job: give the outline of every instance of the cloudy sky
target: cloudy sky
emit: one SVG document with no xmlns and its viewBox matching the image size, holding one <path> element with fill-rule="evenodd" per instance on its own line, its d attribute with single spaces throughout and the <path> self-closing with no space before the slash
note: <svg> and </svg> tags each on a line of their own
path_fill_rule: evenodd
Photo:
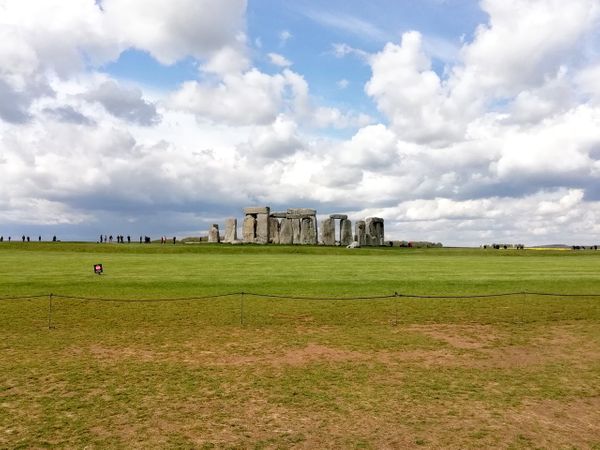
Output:
<svg viewBox="0 0 600 450">
<path fill-rule="evenodd" d="M 313 207 L 321 214 L 348 213 L 353 220 L 375 215 L 386 219 L 386 239 L 442 241 L 446 245 L 478 245 L 485 242 L 562 243 L 600 243 L 600 0 L 332 0 L 325 2 L 311 0 L 0 0 L 0 234 L 94 240 L 101 234 L 192 236 L 205 233 L 209 226 L 233 215 L 241 219 L 243 206 L 268 205 L 277 210 L 292 207 Z"/>
</svg>

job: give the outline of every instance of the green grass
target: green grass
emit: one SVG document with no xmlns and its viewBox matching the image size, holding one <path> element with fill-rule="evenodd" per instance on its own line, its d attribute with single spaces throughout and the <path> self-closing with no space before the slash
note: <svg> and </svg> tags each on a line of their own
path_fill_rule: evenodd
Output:
<svg viewBox="0 0 600 450">
<path fill-rule="evenodd" d="M 218 299 L 170 301 L 148 303 L 87 301 L 55 297 L 52 301 L 52 329 L 48 329 L 49 298 L 0 301 L 0 448 L 407 448 L 571 448 L 588 448 L 600 445 L 600 297 L 541 297 L 532 294 L 472 299 L 297 300 L 235 295 Z M 252 292 L 277 295 L 334 297 L 403 294 L 461 295 L 511 292 L 600 293 L 600 252 L 507 251 L 455 249 L 354 249 L 313 247 L 196 245 L 113 245 L 62 243 L 4 244 L 0 246 L 0 297 L 55 294 L 128 300 L 194 297 L 232 292 Z M 92 265 L 103 262 L 105 275 L 93 275 Z"/>
</svg>

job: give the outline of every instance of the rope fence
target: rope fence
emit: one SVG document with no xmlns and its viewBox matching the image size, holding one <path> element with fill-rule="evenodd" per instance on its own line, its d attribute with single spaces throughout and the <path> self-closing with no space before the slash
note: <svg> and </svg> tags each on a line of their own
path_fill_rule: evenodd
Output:
<svg viewBox="0 0 600 450">
<path fill-rule="evenodd" d="M 53 297 L 54 298 L 87 301 L 127 303 L 147 303 L 172 302 L 214 299 L 244 295 L 254 297 L 288 300 L 333 301 L 346 300 L 372 300 L 396 298 L 435 299 L 471 299 L 505 297 L 526 295 L 535 296 L 565 297 L 569 298 L 584 297 L 600 297 L 600 293 L 561 293 L 526 291 L 520 291 L 497 293 L 454 295 L 450 294 L 440 295 L 397 293 L 371 296 L 303 296 L 279 294 L 256 293 L 242 291 L 198 296 L 163 298 L 126 298 L 92 297 L 72 295 L 68 295 L 57 293 L 15 296 L 11 295 L 0 296 L 0 301 L 7 300 L 21 300 Z"/>
<path fill-rule="evenodd" d="M 388 294 L 368 296 L 302 296 L 294 295 L 261 293 L 241 291 L 197 296 L 162 298 L 127 298 L 82 296 L 57 293 L 21 295 L 8 295 L 0 296 L 0 302 L 7 301 L 20 301 L 42 299 L 48 299 L 48 328 L 53 329 L 53 318 L 54 300 L 59 299 L 76 301 L 76 305 L 88 302 L 111 303 L 154 303 L 177 302 L 187 302 L 203 300 L 221 299 L 239 297 L 239 325 L 244 325 L 248 313 L 245 299 L 250 297 L 264 299 L 303 301 L 369 301 L 399 299 L 438 299 L 442 300 L 469 299 L 487 299 L 505 297 L 536 297 L 577 298 L 600 298 L 600 293 L 568 293 L 525 291 L 502 292 L 498 293 L 465 294 L 461 295 L 452 294 L 436 295 L 418 294 L 395 292 Z M 398 321 L 398 306 L 396 302 L 395 308 L 396 324 Z"/>
</svg>

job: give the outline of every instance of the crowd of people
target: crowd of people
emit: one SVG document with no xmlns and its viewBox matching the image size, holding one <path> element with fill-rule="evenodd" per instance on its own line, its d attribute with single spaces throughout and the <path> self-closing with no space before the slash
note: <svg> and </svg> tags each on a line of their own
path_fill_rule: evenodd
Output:
<svg viewBox="0 0 600 450">
<path fill-rule="evenodd" d="M 98 243 L 114 243 L 112 242 L 121 243 L 131 243 L 132 241 L 130 234 L 126 236 L 120 235 L 113 237 L 113 235 L 104 235 L 100 234 Z M 166 244 L 169 242 L 176 244 L 177 240 L 176 237 L 168 238 L 165 236 L 161 236 L 160 244 Z M 152 241 L 149 236 L 139 236 L 139 244 L 146 243 L 151 243 Z M 31 242 L 32 240 L 30 236 L 22 235 L 20 240 L 23 242 Z M 57 237 L 55 234 L 52 238 L 52 242 L 57 242 Z M 12 236 L 8 236 L 6 240 L 13 243 Z M 3 234 L 0 238 L 0 243 L 5 241 Z M 37 240 L 42 243 L 43 240 L 41 234 Z"/>
<path fill-rule="evenodd" d="M 129 235 L 125 236 L 121 235 L 117 235 L 114 239 L 112 235 L 103 235 L 101 234 L 99 238 L 99 243 L 113 243 L 116 239 L 116 243 L 131 243 L 131 236 Z M 148 236 L 139 236 L 139 244 L 145 243 L 149 243 L 148 244 L 152 242 L 151 238 Z M 161 236 L 161 244 L 165 244 L 172 239 L 172 244 L 176 244 L 176 236 L 170 239 L 165 236 Z"/>
<path fill-rule="evenodd" d="M 30 242 L 33 240 L 29 237 L 31 236 L 22 235 L 21 239 L 23 243 L 24 242 Z M 57 238 L 55 234 L 52 239 L 52 242 L 57 242 Z M 7 240 L 8 242 L 12 242 L 12 237 L 8 235 Z M 38 236 L 38 242 L 42 242 L 42 235 Z M 0 236 L 0 242 L 4 242 L 4 236 Z"/>
</svg>

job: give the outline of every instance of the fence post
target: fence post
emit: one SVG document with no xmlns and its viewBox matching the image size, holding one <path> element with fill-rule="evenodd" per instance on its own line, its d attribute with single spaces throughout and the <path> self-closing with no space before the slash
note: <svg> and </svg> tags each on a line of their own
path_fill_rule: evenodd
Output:
<svg viewBox="0 0 600 450">
<path fill-rule="evenodd" d="M 48 319 L 48 329 L 52 329 L 54 328 L 52 325 L 52 305 L 53 295 L 51 292 L 49 295 L 49 300 Z"/>
<path fill-rule="evenodd" d="M 244 292 L 241 292 L 240 297 L 240 325 L 243 326 L 244 324 Z"/>
<path fill-rule="evenodd" d="M 527 307 L 527 290 L 523 291 L 523 304 L 522 311 L 521 324 L 523 324 L 525 323 L 525 319 Z"/>
<path fill-rule="evenodd" d="M 397 292 L 394 292 L 394 303 L 395 317 L 394 326 L 397 326 L 398 324 L 398 298 L 399 296 Z"/>
</svg>

